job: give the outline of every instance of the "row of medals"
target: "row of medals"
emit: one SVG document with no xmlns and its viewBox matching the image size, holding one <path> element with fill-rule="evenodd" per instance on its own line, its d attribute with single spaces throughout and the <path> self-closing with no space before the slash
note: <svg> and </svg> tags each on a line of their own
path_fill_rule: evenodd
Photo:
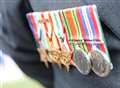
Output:
<svg viewBox="0 0 120 88">
<path fill-rule="evenodd" d="M 106 54 L 105 54 L 98 49 L 96 48 L 93 50 L 88 54 L 83 50 L 81 49 L 80 48 L 70 52 L 68 52 L 64 50 L 47 50 L 43 48 L 38 48 L 38 51 L 40 55 L 41 59 L 41 61 L 45 63 L 46 67 L 48 67 L 48 62 L 53 63 L 59 64 L 57 65 L 61 68 L 63 65 L 64 69 L 65 67 L 68 72 L 69 70 L 71 65 L 76 67 L 81 74 L 86 75 L 89 73 L 92 68 L 93 72 L 97 74 L 98 76 L 103 77 L 107 76 L 110 72 L 111 68 L 111 66 L 110 62 L 105 59 L 109 59 Z"/>
<path fill-rule="evenodd" d="M 40 55 L 41 59 L 41 61 L 45 63 L 46 67 L 48 67 L 48 62 L 53 63 L 59 64 L 57 65 L 61 68 L 63 66 L 65 67 L 68 72 L 70 68 L 70 65 L 75 66 L 81 74 L 86 75 L 90 72 L 91 68 L 93 71 L 94 72 L 98 75 L 98 76 L 103 77 L 107 76 L 110 72 L 112 68 L 112 65 L 111 64 L 108 56 L 100 50 L 96 48 L 92 49 L 93 50 L 89 53 L 87 53 L 82 49 L 80 48 L 70 52 L 67 52 L 67 50 L 61 49 L 59 49 L 47 50 L 43 48 L 39 48 L 37 49 Z M 39 23 L 43 23 L 45 22 L 41 22 Z"/>
</svg>

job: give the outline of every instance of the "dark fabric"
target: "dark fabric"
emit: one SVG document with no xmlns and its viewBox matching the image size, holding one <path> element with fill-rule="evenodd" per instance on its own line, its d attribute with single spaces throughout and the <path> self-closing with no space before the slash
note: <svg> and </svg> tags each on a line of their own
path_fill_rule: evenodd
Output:
<svg viewBox="0 0 120 88">
<path fill-rule="evenodd" d="M 60 9 L 69 7 L 80 6 L 90 4 L 96 4 L 98 8 L 98 12 L 100 16 L 103 29 L 107 43 L 107 44 L 110 54 L 111 59 L 114 66 L 114 68 L 110 74 L 110 75 L 104 78 L 101 78 L 97 76 L 92 72 L 88 75 L 86 76 L 82 75 L 74 68 L 71 69 L 70 72 L 67 72 L 58 68 L 58 66 L 54 65 L 53 64 L 54 72 L 54 82 L 55 88 L 120 88 L 120 33 L 119 29 L 120 27 L 119 22 L 120 24 L 120 17 L 119 19 L 120 14 L 119 10 L 120 6 L 120 1 L 118 0 L 80 0 L 76 1 L 70 0 L 60 0 L 62 1 L 54 0 L 20 0 L 15 0 L 17 1 L 9 0 L 1 0 L 0 3 L 2 2 L 2 5 L 0 5 L 1 8 L 0 10 L 2 13 L 2 18 L 1 16 L 2 22 L 2 30 L 0 30 L 0 46 L 4 51 L 13 56 L 15 60 L 23 70 L 26 73 L 30 76 L 41 81 L 43 78 L 42 82 L 46 84 L 50 82 L 52 76 L 50 74 L 52 70 L 50 68 L 47 75 L 46 70 L 43 65 L 44 64 L 39 63 L 39 57 L 37 53 L 36 53 L 34 40 L 32 36 L 31 32 L 26 20 L 25 15 L 26 12 L 37 11 L 43 11 L 47 10 Z M 48 78 L 48 81 L 44 80 Z M 45 70 L 40 70 L 43 69 Z"/>
<path fill-rule="evenodd" d="M 55 78 L 55 88 L 120 88 L 120 63 L 119 65 L 120 61 L 120 50 L 119 45 L 120 43 L 119 39 L 117 39 L 115 35 L 110 31 L 107 30 L 111 30 L 107 28 L 104 24 L 101 26 L 105 26 L 103 28 L 108 31 L 104 31 L 105 34 L 106 32 L 106 36 L 105 36 L 107 41 L 110 54 L 111 59 L 114 66 L 114 67 L 112 71 L 109 75 L 110 76 L 104 77 L 106 78 L 101 78 L 96 75 L 92 72 L 88 75 L 86 76 L 80 74 L 77 69 L 73 68 L 69 71 L 71 72 L 67 72 L 63 70 L 61 70 L 56 66 L 54 66 Z M 109 44 L 110 43 L 112 44 Z"/>
<path fill-rule="evenodd" d="M 4 52 L 11 56 L 16 62 L 22 70 L 24 72 L 29 76 L 39 81 L 45 86 L 48 88 L 53 88 L 53 71 L 51 65 L 49 70 L 44 66 L 44 64 L 40 62 L 38 53 L 37 52 L 35 48 L 35 45 L 33 37 L 28 24 L 27 23 L 26 17 L 26 13 L 32 11 L 32 9 L 31 9 L 28 1 L 26 0 L 0 0 L 0 12 L 2 17 L 0 17 L 0 37 L 0 49 Z"/>
</svg>

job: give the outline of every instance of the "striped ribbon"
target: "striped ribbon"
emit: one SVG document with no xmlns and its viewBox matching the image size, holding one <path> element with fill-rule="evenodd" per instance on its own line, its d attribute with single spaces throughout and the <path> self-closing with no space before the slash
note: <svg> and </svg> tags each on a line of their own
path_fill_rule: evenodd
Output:
<svg viewBox="0 0 120 88">
<path fill-rule="evenodd" d="M 63 46 L 69 51 L 71 51 L 77 48 L 74 47 L 76 47 L 75 43 L 71 43 L 70 40 L 78 40 L 80 48 L 87 52 L 87 53 L 92 50 L 93 50 L 94 47 L 96 47 L 105 53 L 108 54 L 107 48 L 104 41 L 105 41 L 104 38 L 98 15 L 97 12 L 96 6 L 94 5 L 88 5 L 90 6 L 85 6 L 73 8 L 66 9 L 54 11 L 40 12 L 36 13 L 34 12 L 27 15 L 29 22 L 30 25 L 34 36 L 36 40 L 41 39 L 42 41 L 42 42 L 41 46 L 45 48 L 51 49 L 54 48 L 59 49 L 63 47 Z M 43 20 L 43 23 L 41 23 L 38 25 L 37 25 L 39 20 Z M 62 44 L 61 39 L 62 38 L 64 38 L 64 42 Z M 50 20 L 48 21 L 50 22 L 46 22 L 46 19 Z M 94 43 L 98 41 L 99 43 Z M 44 21 L 45 19 L 45 23 Z"/>
<path fill-rule="evenodd" d="M 50 15 L 53 20 L 55 30 L 54 30 L 57 37 L 55 38 L 58 38 L 58 43 L 61 49 L 62 48 L 63 48 L 68 51 L 71 51 L 71 47 L 67 39 L 66 38 L 65 34 L 64 36 L 65 32 L 64 34 L 64 29 L 61 17 L 59 13 L 59 11 L 55 11 L 51 13 L 50 14 Z M 62 41 L 63 38 L 63 43 Z M 68 38 L 68 37 L 67 36 L 67 38 Z M 61 38 L 62 38 L 62 39 L 61 40 Z"/>
<path fill-rule="evenodd" d="M 63 19 L 64 22 L 65 20 L 65 24 L 69 39 L 79 39 L 88 40 L 93 42 L 94 43 L 89 42 L 91 43 L 86 43 L 86 47 L 88 51 L 91 51 L 95 46 L 101 50 L 106 53 L 107 49 L 106 51 L 106 47 L 104 43 L 94 44 L 95 39 L 96 40 L 103 41 L 102 33 L 99 21 L 97 17 L 97 12 L 95 11 L 95 7 L 94 5 L 92 6 L 87 6 L 79 7 L 75 9 L 66 9 L 62 11 Z M 78 22 L 76 24 L 75 21 L 77 18 Z M 82 34 L 82 37 L 80 38 L 79 33 L 81 34 Z M 76 13 L 77 15 L 74 14 Z M 78 24 L 79 22 L 79 26 Z M 78 33 L 76 32 L 80 32 Z M 73 47 L 74 49 L 74 46 Z"/>
</svg>

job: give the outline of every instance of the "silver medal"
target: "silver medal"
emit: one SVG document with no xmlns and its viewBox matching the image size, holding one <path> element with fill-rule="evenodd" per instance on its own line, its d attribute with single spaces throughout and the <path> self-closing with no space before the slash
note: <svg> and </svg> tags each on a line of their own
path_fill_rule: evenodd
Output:
<svg viewBox="0 0 120 88">
<path fill-rule="evenodd" d="M 111 68 L 111 65 L 107 59 L 108 59 L 107 55 L 105 54 L 101 51 L 97 49 L 95 50 L 94 50 L 90 53 L 90 57 L 92 66 L 92 69 L 98 76 L 103 77 L 107 76 L 110 72 Z"/>
<path fill-rule="evenodd" d="M 79 70 L 77 71 L 81 71 L 79 72 L 83 74 L 86 75 L 90 72 L 91 67 L 91 63 L 89 58 L 87 54 L 81 49 L 77 49 L 76 51 L 75 49 L 73 56 L 73 60 L 77 69 Z"/>
</svg>

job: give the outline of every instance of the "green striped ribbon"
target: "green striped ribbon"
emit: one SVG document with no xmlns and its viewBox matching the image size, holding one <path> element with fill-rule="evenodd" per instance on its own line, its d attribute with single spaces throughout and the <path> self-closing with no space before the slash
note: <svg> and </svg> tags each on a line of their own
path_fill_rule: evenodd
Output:
<svg viewBox="0 0 120 88">
<path fill-rule="evenodd" d="M 65 25 L 68 36 L 69 39 L 72 39 L 72 34 L 70 30 L 70 28 L 65 16 L 64 11 L 60 11 L 62 12 L 62 17 L 64 25 Z M 75 48 L 75 45 L 73 43 L 71 44 L 72 48 L 76 49 Z"/>
<path fill-rule="evenodd" d="M 77 31 L 78 39 L 82 39 L 83 41 L 84 42 L 84 40 L 82 36 L 80 25 L 77 23 L 79 23 L 77 17 L 75 8 L 73 11 L 72 9 L 72 13 L 73 19 L 77 28 L 76 27 Z M 86 52 L 88 51 L 87 48 L 87 47 L 85 43 L 83 43 L 82 44 L 81 48 L 85 50 L 83 51 L 87 51 Z M 80 41 L 80 43 L 81 43 L 81 42 Z"/>
</svg>

